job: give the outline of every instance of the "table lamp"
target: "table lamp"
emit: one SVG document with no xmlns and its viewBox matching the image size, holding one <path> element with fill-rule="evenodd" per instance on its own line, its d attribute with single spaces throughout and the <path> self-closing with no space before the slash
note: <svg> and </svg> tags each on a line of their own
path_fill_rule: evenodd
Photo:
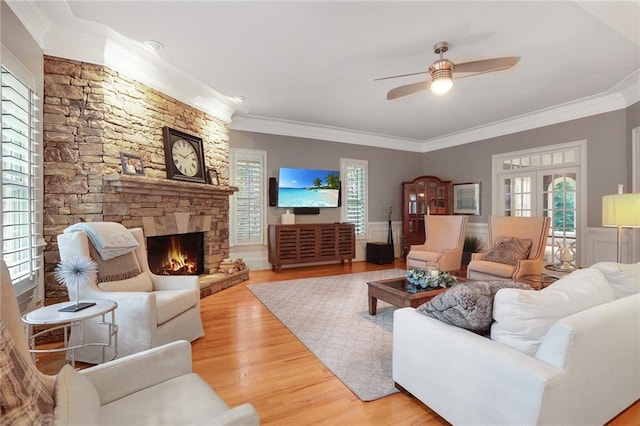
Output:
<svg viewBox="0 0 640 426">
<path fill-rule="evenodd" d="M 623 193 L 623 185 L 618 185 L 618 194 L 603 196 L 602 203 L 602 225 L 606 227 L 617 227 L 618 231 L 617 236 L 617 262 L 622 263 L 622 228 L 628 227 L 635 228 L 640 228 L 640 193 Z"/>
</svg>

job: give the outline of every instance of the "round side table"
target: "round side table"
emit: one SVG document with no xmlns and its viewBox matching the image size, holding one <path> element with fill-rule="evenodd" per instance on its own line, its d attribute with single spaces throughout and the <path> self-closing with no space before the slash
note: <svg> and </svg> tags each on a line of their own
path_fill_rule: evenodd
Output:
<svg viewBox="0 0 640 426">
<path fill-rule="evenodd" d="M 92 346 L 100 346 L 102 350 L 102 362 L 105 362 L 105 348 L 111 348 L 114 352 L 112 359 L 117 358 L 117 336 L 118 328 L 115 322 L 115 310 L 118 304 L 114 301 L 105 299 L 97 299 L 95 300 L 82 300 L 81 302 L 95 303 L 91 307 L 73 312 L 61 312 L 60 309 L 67 307 L 74 302 L 66 302 L 45 306 L 27 313 L 23 315 L 22 320 L 25 324 L 25 328 L 29 344 L 29 349 L 35 362 L 35 354 L 40 353 L 71 352 L 71 364 L 75 369 L 75 350 L 81 348 Z M 85 341 L 83 324 L 87 319 L 101 317 L 100 324 L 104 325 L 107 329 L 105 342 L 89 342 Z M 64 344 L 63 348 L 45 349 L 35 349 L 36 338 L 42 335 L 60 329 L 64 330 Z M 73 327 L 81 334 L 80 344 L 69 346 L 69 336 Z M 34 334 L 34 326 L 47 326 L 47 328 Z"/>
</svg>

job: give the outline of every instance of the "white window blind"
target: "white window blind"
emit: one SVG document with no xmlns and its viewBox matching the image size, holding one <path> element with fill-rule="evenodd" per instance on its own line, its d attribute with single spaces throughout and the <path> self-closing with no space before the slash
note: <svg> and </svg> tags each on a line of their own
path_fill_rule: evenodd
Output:
<svg viewBox="0 0 640 426">
<path fill-rule="evenodd" d="M 36 278 L 42 262 L 38 245 L 41 240 L 42 206 L 40 189 L 41 170 L 38 152 L 40 147 L 36 139 L 35 96 L 32 90 L 2 65 L 0 78 L 1 84 L 2 114 L 1 140 L 2 154 L 2 171 L 0 181 L 2 192 L 2 211 L 0 233 L 2 244 L 2 256 L 7 265 L 18 295 L 36 286 Z"/>
<path fill-rule="evenodd" d="M 363 160 L 341 159 L 341 174 L 347 179 L 343 178 L 344 201 L 342 211 L 342 220 L 354 224 L 355 228 L 356 237 L 366 237 L 367 212 L 367 162 Z"/>
<path fill-rule="evenodd" d="M 232 155 L 232 185 L 238 187 L 238 191 L 233 197 L 231 222 L 232 226 L 231 233 L 231 244 L 262 244 L 264 240 L 265 204 L 265 163 L 266 155 L 265 151 L 241 150 L 233 150 Z"/>
</svg>

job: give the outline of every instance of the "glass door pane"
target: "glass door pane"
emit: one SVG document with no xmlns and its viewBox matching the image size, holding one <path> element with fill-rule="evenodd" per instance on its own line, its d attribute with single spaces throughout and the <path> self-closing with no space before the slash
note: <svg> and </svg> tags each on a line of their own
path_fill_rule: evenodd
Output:
<svg viewBox="0 0 640 426">
<path fill-rule="evenodd" d="M 502 196 L 503 216 L 518 216 L 529 217 L 533 215 L 534 205 L 533 190 L 532 185 L 533 179 L 533 175 L 513 175 L 508 177 L 504 177 L 502 186 L 503 190 Z"/>
<path fill-rule="evenodd" d="M 553 263 L 555 268 L 562 270 L 570 270 L 576 267 L 576 256 L 577 230 L 578 226 L 577 219 L 577 172 L 571 169 L 563 171 L 555 170 L 551 173 L 541 173 L 542 183 L 541 187 L 543 208 L 543 215 L 551 217 L 550 232 L 550 238 L 545 255 L 545 261 Z"/>
</svg>

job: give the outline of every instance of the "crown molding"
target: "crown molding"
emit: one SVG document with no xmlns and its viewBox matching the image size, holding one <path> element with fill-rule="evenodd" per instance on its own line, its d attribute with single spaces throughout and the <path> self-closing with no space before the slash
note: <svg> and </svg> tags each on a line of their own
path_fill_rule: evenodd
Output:
<svg viewBox="0 0 640 426">
<path fill-rule="evenodd" d="M 289 121 L 260 116 L 235 116 L 230 126 L 232 130 L 238 130 L 315 139 L 424 153 L 510 134 L 622 109 L 640 101 L 640 70 L 638 70 L 604 93 L 573 101 L 454 133 L 426 140 L 407 139 L 373 134 L 306 123 Z"/>
<path fill-rule="evenodd" d="M 58 19 L 55 25 L 48 20 L 45 13 L 37 6 L 37 2 L 25 2 L 9 0 L 10 5 L 27 30 L 42 48 L 43 54 L 105 66 L 125 76 L 157 90 L 225 122 L 230 123 L 235 112 L 244 112 L 240 104 L 223 95 L 147 50 L 139 43 L 128 39 L 104 25 L 87 21 L 74 17 L 66 2 L 46 3 L 47 13 L 55 13 Z"/>
<path fill-rule="evenodd" d="M 336 142 L 415 152 L 421 152 L 422 146 L 422 141 L 406 138 L 401 138 L 340 128 L 287 120 L 270 118 L 270 117 L 243 115 L 245 116 L 234 116 L 229 129 L 244 131 L 322 140 Z"/>
<path fill-rule="evenodd" d="M 38 2 L 28 2 L 17 0 L 5 0 L 13 11 L 46 54 L 105 66 L 228 123 L 231 129 L 245 131 L 331 141 L 336 142 L 423 153 L 559 123 L 626 108 L 640 100 L 640 69 L 604 93 L 543 109 L 533 112 L 427 140 L 421 140 L 376 134 L 347 129 L 259 116 L 252 116 L 242 105 L 223 95 L 146 50 L 141 44 L 129 40 L 105 26 L 75 18 L 65 1 L 47 2 L 48 12 L 53 11 L 64 23 L 54 25 L 48 17 L 38 6 Z"/>
<path fill-rule="evenodd" d="M 551 125 L 604 113 L 625 108 L 627 106 L 621 93 L 602 96 L 596 96 L 576 102 L 572 102 L 544 109 L 459 132 L 424 141 L 423 152 L 427 152 L 479 141 Z"/>
<path fill-rule="evenodd" d="M 427 140 L 423 142 L 423 152 L 427 152 L 501 136 L 600 114 L 626 108 L 636 102 L 640 101 L 640 70 L 638 70 L 604 93 L 517 116 L 440 137 Z"/>
</svg>

